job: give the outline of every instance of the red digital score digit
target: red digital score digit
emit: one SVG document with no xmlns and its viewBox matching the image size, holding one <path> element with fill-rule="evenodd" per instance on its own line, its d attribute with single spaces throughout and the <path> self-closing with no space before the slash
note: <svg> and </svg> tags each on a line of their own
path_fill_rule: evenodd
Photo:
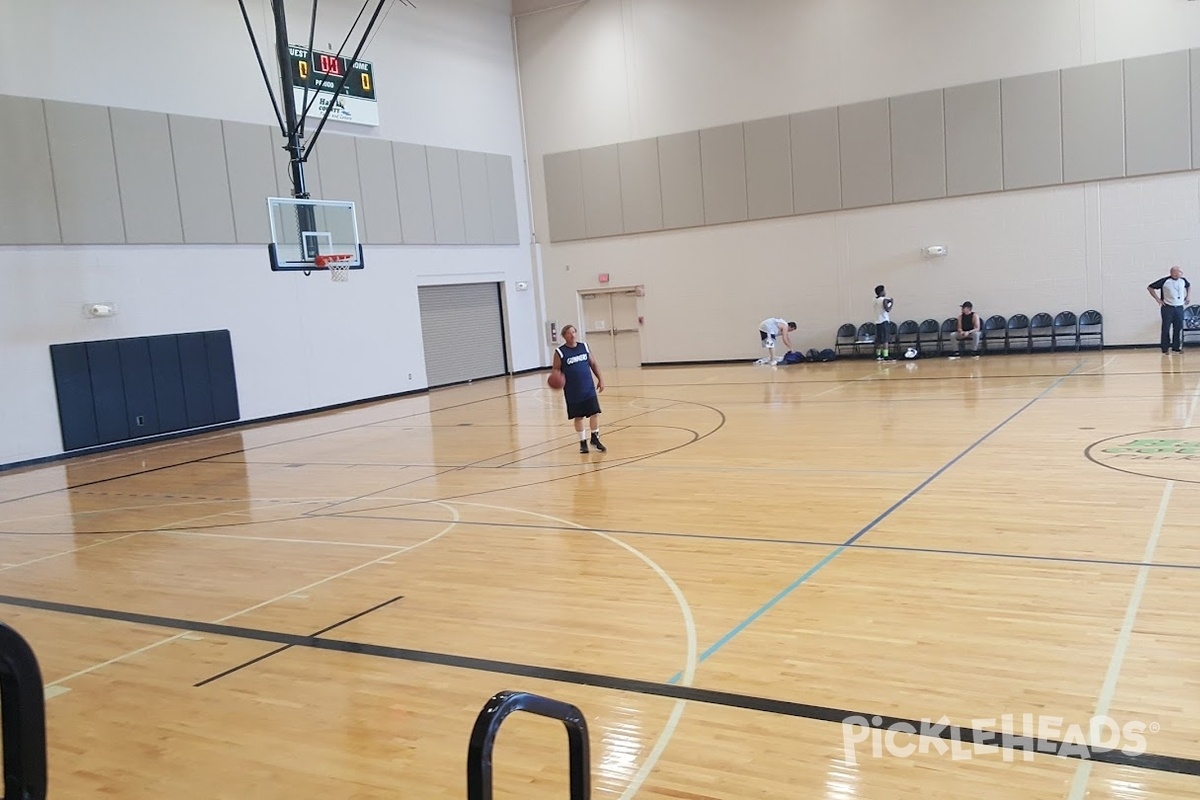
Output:
<svg viewBox="0 0 1200 800">
<path fill-rule="evenodd" d="M 342 75 L 340 59 L 335 56 L 320 54 L 319 61 L 320 65 L 319 70 L 324 73 L 340 77 Z"/>
</svg>

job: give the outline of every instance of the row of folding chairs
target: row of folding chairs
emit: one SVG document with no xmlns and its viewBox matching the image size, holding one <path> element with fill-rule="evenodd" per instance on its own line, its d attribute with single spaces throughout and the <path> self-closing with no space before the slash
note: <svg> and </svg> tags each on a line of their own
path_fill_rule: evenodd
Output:
<svg viewBox="0 0 1200 800">
<path fill-rule="evenodd" d="M 1067 310 L 1054 315 L 1043 311 L 1034 315 L 1015 314 L 1010 317 L 995 315 L 984 318 L 980 349 L 989 353 L 1027 353 L 1041 350 L 1052 351 L 1063 349 L 1078 350 L 1088 346 L 1103 347 L 1103 316 L 1098 310 L 1089 310 L 1077 315 Z M 939 323 L 935 318 L 922 321 L 908 320 L 899 323 L 889 322 L 891 348 L 902 352 L 912 346 L 924 354 L 958 352 L 958 341 L 952 337 L 957 330 L 958 317 L 951 317 Z M 876 324 L 869 322 L 859 325 L 844 323 L 837 331 L 835 350 L 836 354 L 873 355 Z M 1196 322 L 1195 335 L 1200 338 L 1200 306 L 1194 306 L 1193 318 Z"/>
<path fill-rule="evenodd" d="M 1191 305 L 1185 308 L 1184 319 L 1184 325 L 1182 338 L 1185 345 L 1200 342 L 1200 304 L 1196 305 Z"/>
</svg>

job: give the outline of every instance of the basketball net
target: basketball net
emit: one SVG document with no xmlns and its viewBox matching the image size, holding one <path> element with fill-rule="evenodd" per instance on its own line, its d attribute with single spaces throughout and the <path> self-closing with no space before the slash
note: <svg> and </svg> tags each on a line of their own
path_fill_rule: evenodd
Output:
<svg viewBox="0 0 1200 800">
<path fill-rule="evenodd" d="M 348 282 L 350 273 L 350 260 L 352 256 L 348 254 L 332 254 L 328 255 L 318 255 L 314 261 L 317 267 L 328 269 L 333 282 Z"/>
</svg>

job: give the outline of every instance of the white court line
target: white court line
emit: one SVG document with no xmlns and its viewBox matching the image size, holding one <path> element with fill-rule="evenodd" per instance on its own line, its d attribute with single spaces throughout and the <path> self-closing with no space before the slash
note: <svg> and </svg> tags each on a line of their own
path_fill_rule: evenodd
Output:
<svg viewBox="0 0 1200 800">
<path fill-rule="evenodd" d="M 25 566 L 60 557 L 65 555 L 72 554 L 107 544 L 136 536 L 141 535 L 141 532 L 136 532 L 101 541 L 40 557 L 23 562 L 10 564 L 5 564 L 0 568 L 0 572 Z"/>
<path fill-rule="evenodd" d="M 875 373 L 871 373 L 840 383 L 836 386 L 806 398 L 802 398 L 799 402 L 803 402 L 817 398 L 845 388 L 856 382 L 875 379 L 879 376 Z"/>
<path fill-rule="evenodd" d="M 212 499 L 122 506 L 75 512 L 59 512 L 6 519 L 0 519 L 0 525 L 8 525 L 14 523 L 63 517 L 74 518 L 98 514 L 171 508 L 178 508 L 197 505 L 207 505 L 224 502 L 246 502 L 245 498 L 214 498 Z M 312 503 L 329 502 L 349 499 L 345 497 L 316 498 L 307 497 L 303 498 L 270 498 L 266 507 Z M 183 525 L 199 520 L 223 515 L 244 512 L 224 511 L 166 524 Z M 32 533 L 28 535 L 51 536 L 73 536 L 78 534 L 72 530 L 59 533 Z M 104 532 L 94 532 L 98 535 Z"/>
<path fill-rule="evenodd" d="M 1094 717 L 1107 716 L 1113 699 L 1141 604 L 1150 569 L 1166 517 L 1175 481 L 1167 481 L 1162 494 L 1158 510 L 1142 559 L 1129 600 L 1123 622 L 1097 702 Z M 1082 800 L 1086 796 L 1092 770 L 1092 760 L 1082 760 L 1077 768 L 1071 785 L 1068 800 Z M 1190 427 L 1200 401 L 1200 384 L 1198 384 L 1183 427 Z"/>
<path fill-rule="evenodd" d="M 396 548 L 374 560 L 364 563 L 262 602 L 213 621 L 211 624 L 220 624 L 340 578 L 371 566 L 439 539 L 457 526 L 460 516 L 457 510 L 450 506 L 437 501 L 429 501 L 433 504 L 445 508 L 452 516 L 452 520 L 438 533 L 418 543 L 401 548 Z M 46 688 L 55 687 L 74 679 L 177 640 L 191 632 L 184 631 L 116 657 L 109 659 L 46 684 Z"/>
<path fill-rule="evenodd" d="M 161 527 L 142 531 L 136 531 L 105 540 L 59 552 L 27 561 L 14 564 L 6 564 L 0 567 L 0 571 L 26 566 L 66 555 L 77 553 L 86 550 L 148 533 L 164 532 Z M 167 523 L 173 525 L 188 525 L 202 520 L 224 515 L 232 512 L 220 512 L 186 519 L 180 522 Z M 102 531 L 96 535 L 105 535 Z M 48 534 L 30 534 L 34 535 L 50 535 Z"/>
<path fill-rule="evenodd" d="M 242 541 L 256 541 L 276 543 L 324 545 L 394 550 L 397 545 L 382 543 L 365 543 L 346 541 L 300 539 L 293 538 L 239 535 L 177 530 L 155 530 L 146 532 L 156 535 L 195 537 L 237 540 Z M 433 523 L 438 520 L 428 520 Z"/>
<path fill-rule="evenodd" d="M 694 678 L 698 660 L 697 636 L 694 617 L 687 599 L 679 587 L 666 571 L 653 560 L 632 546 L 609 535 L 564 519 L 541 513 L 508 507 L 462 501 L 450 501 L 454 504 L 514 512 L 542 518 L 598 536 L 626 550 L 647 564 L 668 587 L 674 596 L 683 616 L 687 642 L 687 655 L 680 685 L 690 686 Z M 651 772 L 675 733 L 686 704 L 685 700 L 677 700 L 657 741 L 619 799 L 628 800 L 635 795 Z"/>
<path fill-rule="evenodd" d="M 1095 374 L 1106 368 L 1109 364 L 1118 357 L 1115 355 L 1104 358 L 1099 366 L 1091 370 L 1088 370 L 1081 374 Z"/>
</svg>

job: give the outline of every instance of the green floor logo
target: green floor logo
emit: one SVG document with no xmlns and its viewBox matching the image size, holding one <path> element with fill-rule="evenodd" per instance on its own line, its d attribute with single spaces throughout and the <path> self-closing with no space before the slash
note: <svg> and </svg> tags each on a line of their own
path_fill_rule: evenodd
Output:
<svg viewBox="0 0 1200 800">
<path fill-rule="evenodd" d="M 1200 482 L 1200 428 L 1179 428 L 1124 435 L 1096 442 L 1087 449 L 1086 454 L 1089 459 L 1098 464 L 1124 472 L 1151 477 L 1189 482 Z"/>
</svg>

